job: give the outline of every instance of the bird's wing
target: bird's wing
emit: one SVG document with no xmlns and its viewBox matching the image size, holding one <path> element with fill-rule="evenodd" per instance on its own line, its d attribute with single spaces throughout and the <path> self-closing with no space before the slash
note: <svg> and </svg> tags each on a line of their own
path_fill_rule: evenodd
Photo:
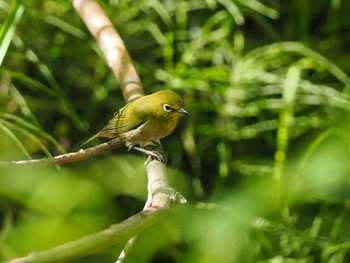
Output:
<svg viewBox="0 0 350 263">
<path fill-rule="evenodd" d="M 136 110 L 137 112 L 137 108 L 133 107 L 135 105 L 128 104 L 115 113 L 113 117 L 105 127 L 99 133 L 98 137 L 105 137 L 112 138 L 129 131 L 135 129 L 147 121 L 142 115 L 141 115 L 134 111 Z"/>
</svg>

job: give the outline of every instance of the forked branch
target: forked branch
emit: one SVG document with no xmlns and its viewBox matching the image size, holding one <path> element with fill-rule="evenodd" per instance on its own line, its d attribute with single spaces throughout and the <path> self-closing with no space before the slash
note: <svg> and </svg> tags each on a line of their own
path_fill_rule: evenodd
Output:
<svg viewBox="0 0 350 263">
<path fill-rule="evenodd" d="M 155 158 L 150 158 L 146 164 L 146 168 L 148 177 L 148 198 L 144 210 L 120 223 L 116 224 L 105 230 L 59 246 L 53 248 L 48 250 L 36 253 L 32 253 L 28 256 L 8 261 L 12 263 L 65 261 L 74 258 L 91 254 L 102 250 L 131 238 L 144 229 L 163 219 L 169 211 L 171 201 L 185 203 L 186 199 L 180 194 L 169 187 L 164 163 L 160 162 Z M 72 0 L 73 5 L 82 18 L 84 22 L 98 42 L 105 56 L 108 63 L 119 82 L 126 102 L 128 102 L 145 95 L 139 77 L 121 38 L 106 15 L 96 0 Z M 15 165 L 38 164 L 48 165 L 61 164 L 80 160 L 100 154 L 114 148 L 120 147 L 123 143 L 119 141 L 112 141 L 76 152 L 39 160 L 17 161 L 1 164 L 4 165 Z"/>
</svg>

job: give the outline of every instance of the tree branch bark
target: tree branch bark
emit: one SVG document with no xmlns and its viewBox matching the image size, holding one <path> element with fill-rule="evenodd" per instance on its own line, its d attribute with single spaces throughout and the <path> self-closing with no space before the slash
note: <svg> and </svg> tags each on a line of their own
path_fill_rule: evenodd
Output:
<svg viewBox="0 0 350 263">
<path fill-rule="evenodd" d="M 122 89 L 125 101 L 128 102 L 144 95 L 144 91 L 140 79 L 134 66 L 131 58 L 126 48 L 122 39 L 117 32 L 109 18 L 106 15 L 99 4 L 97 0 L 72 0 L 74 6 L 88 28 L 97 41 L 106 58 L 108 64 L 114 73 L 119 82 Z"/>
<path fill-rule="evenodd" d="M 125 143 L 119 140 L 111 140 L 111 141 L 94 146 L 86 149 L 82 149 L 77 152 L 73 152 L 51 157 L 40 159 L 23 160 L 6 162 L 0 162 L 0 167 L 9 166 L 22 166 L 26 165 L 47 166 L 58 165 L 72 162 L 76 162 L 85 159 L 96 156 L 98 155 L 114 149 L 119 148 L 125 145 Z"/>
</svg>

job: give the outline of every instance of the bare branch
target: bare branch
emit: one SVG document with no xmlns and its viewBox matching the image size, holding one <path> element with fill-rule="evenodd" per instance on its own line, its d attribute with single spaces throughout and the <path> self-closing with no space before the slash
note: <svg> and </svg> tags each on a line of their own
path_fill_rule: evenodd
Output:
<svg viewBox="0 0 350 263">
<path fill-rule="evenodd" d="M 186 199 L 179 193 L 168 186 L 165 164 L 150 156 L 146 166 L 148 178 L 148 198 L 144 210 L 120 223 L 113 225 L 108 229 L 56 247 L 48 250 L 36 253 L 32 253 L 25 257 L 14 259 L 8 262 L 15 263 L 65 261 L 74 258 L 88 255 L 105 249 L 109 247 L 131 238 L 144 229 L 163 219 L 167 214 L 170 208 L 170 201 L 174 201 L 180 203 L 185 203 Z M 104 12 L 96 0 L 72 0 L 75 8 L 82 18 L 92 34 L 97 40 L 104 54 L 109 65 L 119 81 L 125 100 L 128 102 L 145 95 L 139 77 L 121 38 Z M 125 143 L 117 139 L 103 144 L 76 152 L 39 160 L 20 161 L 0 164 L 1 165 L 7 165 L 41 164 L 46 165 L 61 164 L 80 160 L 91 157 L 115 148 L 119 147 Z"/>
<path fill-rule="evenodd" d="M 53 248 L 42 252 L 28 254 L 28 256 L 8 261 L 8 263 L 18 263 L 41 262 L 64 262 L 70 259 L 89 255 L 108 248 L 127 240 L 146 228 L 165 218 L 169 210 L 170 202 L 165 196 L 166 194 L 160 192 L 153 196 L 157 199 L 168 200 L 161 204 L 161 207 L 151 207 L 127 219 L 120 223 L 112 225 L 107 229 L 102 231 L 62 245 Z"/>
<path fill-rule="evenodd" d="M 49 166 L 62 164 L 66 163 L 75 162 L 95 156 L 101 154 L 110 150 L 122 147 L 125 143 L 117 139 L 118 140 L 112 140 L 108 142 L 100 144 L 94 147 L 79 150 L 78 152 L 73 152 L 52 157 L 40 159 L 25 160 L 6 162 L 0 162 L 0 167 L 5 166 L 17 166 L 30 165 Z"/>
<path fill-rule="evenodd" d="M 138 75 L 123 41 L 115 29 L 111 21 L 106 15 L 96 0 L 72 0 L 74 6 L 77 11 L 78 12 L 93 36 L 96 38 L 106 58 L 108 64 L 118 79 L 123 92 L 124 98 L 128 102 L 137 98 L 145 94 L 144 93 L 140 79 Z"/>
</svg>

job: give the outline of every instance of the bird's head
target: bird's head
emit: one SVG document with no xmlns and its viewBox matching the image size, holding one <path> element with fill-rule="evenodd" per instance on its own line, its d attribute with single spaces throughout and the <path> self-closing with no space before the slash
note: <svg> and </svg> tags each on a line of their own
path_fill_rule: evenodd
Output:
<svg viewBox="0 0 350 263">
<path fill-rule="evenodd" d="M 160 118 L 165 118 L 170 116 L 179 115 L 185 115 L 189 116 L 189 114 L 184 108 L 183 109 L 184 105 L 182 98 L 176 93 L 172 91 L 168 90 L 164 90 L 152 94 L 152 100 L 154 104 L 155 114 Z"/>
</svg>

